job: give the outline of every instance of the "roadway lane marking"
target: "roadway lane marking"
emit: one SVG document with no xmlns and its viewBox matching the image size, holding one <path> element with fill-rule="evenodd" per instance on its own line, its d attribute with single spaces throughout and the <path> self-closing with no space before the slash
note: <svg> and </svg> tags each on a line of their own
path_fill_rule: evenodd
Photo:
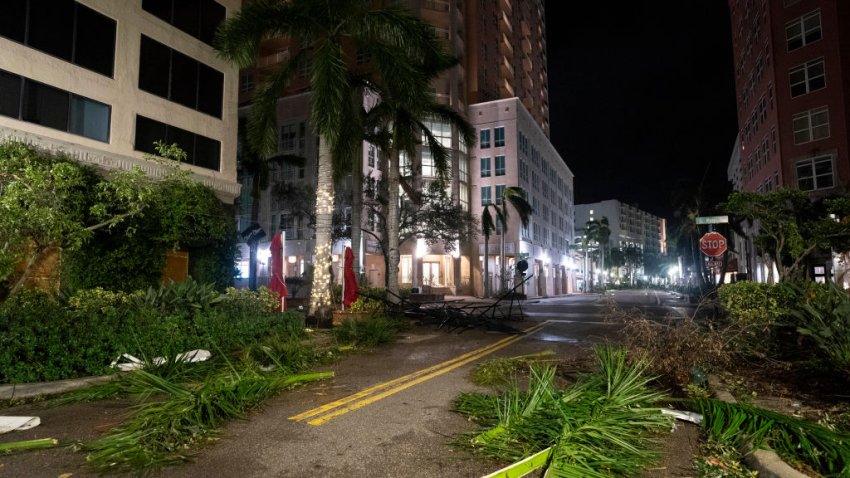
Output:
<svg viewBox="0 0 850 478">
<path fill-rule="evenodd" d="M 357 409 L 406 389 L 412 386 L 448 372 L 509 345 L 543 328 L 548 322 L 544 322 L 523 331 L 523 335 L 511 336 L 444 362 L 374 386 L 357 393 L 288 418 L 294 421 L 301 421 L 324 414 L 326 415 L 307 422 L 312 425 L 320 425 L 335 417 Z"/>
</svg>

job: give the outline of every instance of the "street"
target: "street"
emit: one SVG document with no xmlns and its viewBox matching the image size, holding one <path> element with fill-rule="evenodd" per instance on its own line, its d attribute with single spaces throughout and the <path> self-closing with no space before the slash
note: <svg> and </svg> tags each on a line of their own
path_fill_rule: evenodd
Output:
<svg viewBox="0 0 850 478">
<path fill-rule="evenodd" d="M 452 401 L 461 391 L 480 390 L 466 378 L 474 364 L 498 356 L 509 357 L 551 349 L 562 359 L 578 358 L 586 348 L 610 335 L 618 325 L 605 320 L 607 305 L 595 293 L 531 301 L 522 306 L 528 319 L 517 326 L 530 332 L 522 336 L 508 336 L 476 330 L 450 333 L 427 327 L 417 327 L 407 332 L 396 345 L 349 357 L 327 368 L 336 374 L 334 379 L 286 393 L 268 402 L 262 411 L 227 427 L 218 443 L 200 452 L 194 463 L 167 469 L 159 475 L 165 477 L 229 476 L 261 477 L 344 477 L 359 476 L 382 477 L 479 477 L 500 468 L 451 445 L 457 433 L 474 430 L 474 425 L 451 411 Z M 680 300 L 671 294 L 649 291 L 616 291 L 608 295 L 623 309 L 636 308 L 657 318 L 685 313 Z"/>
</svg>

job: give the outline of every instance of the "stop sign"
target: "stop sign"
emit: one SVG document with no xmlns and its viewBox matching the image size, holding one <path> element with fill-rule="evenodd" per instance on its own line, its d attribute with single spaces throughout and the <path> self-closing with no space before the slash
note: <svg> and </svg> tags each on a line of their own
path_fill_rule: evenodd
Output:
<svg viewBox="0 0 850 478">
<path fill-rule="evenodd" d="M 716 232 L 708 232 L 700 238 L 700 249 L 703 254 L 710 257 L 716 257 L 721 255 L 727 251 L 727 241 L 724 236 Z"/>
</svg>

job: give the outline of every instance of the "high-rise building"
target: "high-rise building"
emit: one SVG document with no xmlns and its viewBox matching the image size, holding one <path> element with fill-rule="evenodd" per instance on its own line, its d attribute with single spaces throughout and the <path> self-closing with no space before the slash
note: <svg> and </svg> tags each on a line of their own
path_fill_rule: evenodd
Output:
<svg viewBox="0 0 850 478">
<path fill-rule="evenodd" d="M 609 225 L 611 246 L 619 248 L 636 247 L 647 253 L 662 254 L 667 254 L 667 244 L 666 219 L 654 215 L 642 210 L 635 206 L 612 199 L 594 203 L 580 204 L 575 205 L 575 219 L 580 228 L 584 228 L 586 223 L 593 220 L 600 221 L 603 217 L 607 218 Z"/>
<path fill-rule="evenodd" d="M 850 81 L 847 76 L 850 66 L 850 3 L 843 0 L 729 0 L 732 24 L 739 130 L 737 149 L 730 158 L 729 177 L 737 191 L 768 192 L 780 187 L 796 188 L 807 192 L 814 198 L 835 194 L 846 194 L 850 185 L 850 111 L 847 106 L 850 99 Z M 750 274 L 751 280 L 764 281 L 776 276 L 760 255 L 751 253 L 756 249 L 751 239 L 735 237 L 736 251 L 741 254 L 738 272 Z M 816 279 L 823 280 L 831 273 L 837 274 L 846 266 L 825 254 L 811 262 L 810 271 Z M 756 223 L 744 230 L 750 237 L 758 231 Z"/>
<path fill-rule="evenodd" d="M 145 153 L 155 153 L 153 142 L 159 140 L 180 145 L 187 154 L 185 167 L 199 181 L 211 187 L 224 202 L 231 203 L 239 193 L 236 170 L 236 103 L 238 70 L 218 57 L 211 44 L 216 27 L 225 17 L 240 9 L 241 0 L 201 0 L 190 3 L 177 0 L 11 0 L 4 2 L 0 23 L 0 134 L 0 139 L 14 139 L 67 153 L 78 160 L 105 169 L 129 169 L 138 166 L 154 177 L 165 172 L 160 164 L 144 159 Z"/>
<path fill-rule="evenodd" d="M 523 134 L 526 150 L 532 137 L 537 152 L 545 151 L 552 172 L 557 171 L 551 186 L 551 202 L 572 205 L 572 174 L 549 142 L 548 92 L 543 1 L 481 0 L 407 0 L 399 2 L 432 26 L 437 36 L 461 62 L 432 82 L 432 87 L 438 101 L 465 115 L 480 132 L 501 130 L 503 167 L 512 171 L 513 181 L 499 184 L 506 186 L 529 186 L 519 182 L 520 140 Z M 416 287 L 429 286 L 432 291 L 459 294 L 483 294 L 483 259 L 480 241 L 459 245 L 455 251 L 445 251 L 440 245 L 428 245 L 424 239 L 407 241 L 400 246 L 399 280 L 402 285 Z M 296 150 L 307 159 L 299 177 L 284 172 L 286 166 L 273 167 L 281 181 L 309 185 L 315 185 L 318 139 L 309 126 L 309 94 L 306 70 L 302 77 L 296 78 L 278 103 L 278 119 L 280 130 L 279 153 L 288 152 L 293 140 L 304 148 Z M 515 252 L 509 253 L 505 261 L 516 261 L 519 253 L 528 254 L 529 263 L 545 268 L 530 294 L 562 294 L 573 290 L 574 279 L 558 241 L 572 239 L 573 233 L 572 218 L 565 214 L 546 227 L 549 241 L 543 242 L 542 229 L 536 246 L 520 252 L 520 239 L 514 242 Z M 429 128 L 451 152 L 450 196 L 453 202 L 476 214 L 480 213 L 480 178 L 476 172 L 483 153 L 480 144 L 471 149 L 462 144 L 456 131 L 448 123 L 432 120 Z M 267 231 L 286 230 L 288 256 L 287 275 L 299 274 L 312 260 L 312 230 L 292 240 L 292 213 L 286 204 L 275 201 L 271 194 L 263 194 L 260 200 L 259 224 Z M 264 41 L 256 66 L 241 72 L 240 105 L 244 105 L 243 116 L 248 114 L 255 86 L 270 71 L 306 46 L 293 44 L 286 38 L 271 38 Z M 362 272 L 373 285 L 383 286 L 383 262 L 375 235 L 364 234 L 363 245 L 353 248 L 360 251 Z M 363 143 L 363 174 L 377 180 L 381 174 L 376 146 Z M 421 160 L 423 181 L 428 182 L 434 174 L 428 147 L 419 147 L 417 153 Z M 240 210 L 241 227 L 250 223 L 250 200 L 244 192 Z M 364 215 L 363 228 L 374 233 L 377 229 L 376 218 Z M 498 270 L 495 256 L 489 255 L 491 273 Z M 491 112 L 498 106 L 508 108 L 507 116 Z M 337 243 L 333 252 L 336 257 L 342 255 L 342 247 Z M 338 191 L 350 190 L 350 182 L 338 185 Z M 357 62 L 368 61 L 353 52 Z"/>
<path fill-rule="evenodd" d="M 850 184 L 850 157 L 848 153 L 848 101 L 850 97 L 850 83 L 845 76 L 850 66 L 850 3 L 843 0 L 729 0 L 732 25 L 740 143 L 740 188 L 745 191 L 768 192 L 781 186 L 798 188 L 818 196 L 845 190 Z"/>
<path fill-rule="evenodd" d="M 548 138 L 550 130 L 549 115 L 545 12 L 543 0 L 473 0 L 467 2 L 465 15 L 468 34 L 467 47 L 464 55 L 468 79 L 468 95 L 470 103 L 481 103 L 499 99 L 518 97 Z"/>
</svg>

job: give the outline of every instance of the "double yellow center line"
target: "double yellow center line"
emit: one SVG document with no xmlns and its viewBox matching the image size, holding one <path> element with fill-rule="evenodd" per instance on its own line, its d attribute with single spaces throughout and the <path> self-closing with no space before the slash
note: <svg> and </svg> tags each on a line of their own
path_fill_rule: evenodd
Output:
<svg viewBox="0 0 850 478">
<path fill-rule="evenodd" d="M 486 346 L 441 363 L 386 382 L 382 383 L 327 404 L 288 418 L 294 421 L 304 421 L 309 419 L 308 424 L 319 426 L 336 417 L 365 406 L 404 390 L 417 384 L 441 375 L 501 349 L 543 328 L 549 322 L 544 322 L 524 330 L 522 335 L 511 336 Z"/>
</svg>

